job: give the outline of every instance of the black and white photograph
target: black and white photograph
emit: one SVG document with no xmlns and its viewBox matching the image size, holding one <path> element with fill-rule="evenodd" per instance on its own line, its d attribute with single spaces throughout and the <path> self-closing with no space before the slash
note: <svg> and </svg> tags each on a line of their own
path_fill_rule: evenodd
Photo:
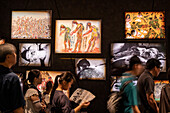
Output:
<svg viewBox="0 0 170 113">
<path fill-rule="evenodd" d="M 96 96 L 91 93 L 91 92 L 81 88 L 77 88 L 73 94 L 71 95 L 70 100 L 73 101 L 78 104 L 81 104 L 85 102 L 88 102 L 94 99 Z"/>
<path fill-rule="evenodd" d="M 20 43 L 19 46 L 19 66 L 38 66 L 47 67 L 51 66 L 51 44 L 49 43 Z"/>
<path fill-rule="evenodd" d="M 75 61 L 76 67 L 75 65 L 76 69 L 76 73 L 79 79 L 85 79 L 100 80 L 105 80 L 106 76 L 105 78 L 106 74 L 106 60 L 101 58 L 76 58 Z"/>
<path fill-rule="evenodd" d="M 147 61 L 148 60 L 152 58 L 158 59 L 161 63 L 162 70 L 160 71 L 162 72 L 166 72 L 166 51 L 165 44 L 163 43 L 112 43 L 111 46 L 111 64 L 112 70 L 116 69 L 117 68 L 123 68 L 127 67 L 128 68 L 129 61 L 130 59 L 133 55 L 137 55 L 139 57 L 143 64 L 144 66 Z"/>
</svg>

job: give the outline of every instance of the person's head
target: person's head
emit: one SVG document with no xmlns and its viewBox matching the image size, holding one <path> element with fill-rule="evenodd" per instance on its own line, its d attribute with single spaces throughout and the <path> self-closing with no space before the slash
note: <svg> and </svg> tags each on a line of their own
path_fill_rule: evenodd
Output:
<svg viewBox="0 0 170 113">
<path fill-rule="evenodd" d="M 162 63 L 158 60 L 154 58 L 152 58 L 148 60 L 146 64 L 146 69 L 147 69 L 153 73 L 151 74 L 155 77 L 157 77 L 159 74 L 161 70 L 161 66 L 160 68 L 161 64 Z"/>
<path fill-rule="evenodd" d="M 52 84 L 53 86 L 52 81 L 48 81 L 46 84 L 46 91 L 49 91 L 50 92 L 52 88 Z"/>
<path fill-rule="evenodd" d="M 130 15 L 128 13 L 126 16 L 126 19 L 130 19 Z"/>
<path fill-rule="evenodd" d="M 70 86 L 73 84 L 74 80 L 75 79 L 73 74 L 70 72 L 65 72 L 55 78 L 55 83 L 54 85 L 58 85 L 56 84 L 57 82 L 59 87 L 59 84 L 63 90 L 66 90 L 72 87 Z"/>
<path fill-rule="evenodd" d="M 138 59 L 140 58 L 135 55 L 131 57 L 129 63 L 129 70 L 133 71 L 134 72 L 136 76 L 138 76 L 143 72 L 144 68 L 140 59 Z"/>
<path fill-rule="evenodd" d="M 66 90 L 70 88 L 72 84 L 75 79 L 73 74 L 70 72 L 65 72 L 60 75 L 56 76 L 53 87 L 50 97 L 50 103 L 52 103 L 52 100 L 56 89 L 59 85 L 63 90 Z"/>
<path fill-rule="evenodd" d="M 78 22 L 75 20 L 73 20 L 72 22 L 72 26 L 73 28 L 75 23 L 77 26 Z"/>
<path fill-rule="evenodd" d="M 78 70 L 80 71 L 90 66 L 90 62 L 88 60 L 84 58 L 85 59 L 80 60 L 77 65 Z"/>
<path fill-rule="evenodd" d="M 39 70 L 35 69 L 34 69 L 30 70 L 30 72 L 28 74 L 28 79 L 31 84 L 36 84 L 37 85 L 42 83 L 42 75 Z"/>
<path fill-rule="evenodd" d="M 134 35 L 135 35 L 135 30 L 131 30 L 131 36 Z"/>
<path fill-rule="evenodd" d="M 91 27 L 91 22 L 88 22 L 86 26 L 86 30 Z"/>
<path fill-rule="evenodd" d="M 62 29 L 66 29 L 66 28 L 63 24 L 60 26 L 60 32 Z"/>
<path fill-rule="evenodd" d="M 29 62 L 32 62 L 38 59 L 37 55 L 36 50 L 32 49 L 30 49 L 31 47 L 32 46 L 29 47 L 23 51 L 21 53 L 21 57 L 25 60 Z"/>
<path fill-rule="evenodd" d="M 14 63 L 15 65 L 17 60 L 16 53 L 16 49 L 14 45 L 7 43 L 0 45 L 0 63 L 5 63 L 6 61 L 6 65 L 7 63 L 10 67 L 14 65 Z"/>
</svg>

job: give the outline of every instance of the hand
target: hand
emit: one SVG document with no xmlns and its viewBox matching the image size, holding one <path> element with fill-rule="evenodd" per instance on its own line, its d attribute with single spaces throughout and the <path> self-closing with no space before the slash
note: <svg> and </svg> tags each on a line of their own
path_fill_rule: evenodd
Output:
<svg viewBox="0 0 170 113">
<path fill-rule="evenodd" d="M 45 103 L 43 102 L 41 102 L 42 105 L 42 109 L 45 109 L 46 107 Z"/>
<path fill-rule="evenodd" d="M 82 108 L 87 108 L 90 104 L 90 102 L 86 102 L 82 103 Z"/>
</svg>

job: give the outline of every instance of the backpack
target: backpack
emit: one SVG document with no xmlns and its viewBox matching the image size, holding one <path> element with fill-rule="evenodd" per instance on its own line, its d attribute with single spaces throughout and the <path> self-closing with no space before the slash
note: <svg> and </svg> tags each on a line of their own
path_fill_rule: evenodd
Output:
<svg viewBox="0 0 170 113">
<path fill-rule="evenodd" d="M 125 82 L 120 90 L 120 92 L 114 92 L 110 94 L 109 99 L 107 102 L 107 109 L 108 109 L 110 113 L 123 113 L 124 111 L 123 107 L 124 109 L 123 104 L 123 98 L 122 100 L 123 96 L 123 91 L 126 86 L 131 82 L 133 81 L 131 80 Z"/>
</svg>

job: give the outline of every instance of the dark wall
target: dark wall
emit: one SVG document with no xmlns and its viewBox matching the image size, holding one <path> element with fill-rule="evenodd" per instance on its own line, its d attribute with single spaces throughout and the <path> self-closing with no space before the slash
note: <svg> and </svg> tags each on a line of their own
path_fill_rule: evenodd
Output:
<svg viewBox="0 0 170 113">
<path fill-rule="evenodd" d="M 81 87 L 91 91 L 92 93 L 96 95 L 96 98 L 86 110 L 90 113 L 106 113 L 108 112 L 106 108 L 107 96 L 109 95 L 110 85 L 110 79 L 109 81 L 110 73 L 110 44 L 113 42 L 129 42 L 126 40 L 124 40 L 124 11 L 151 11 L 153 10 L 160 11 L 158 10 L 165 11 L 166 23 L 166 37 L 167 39 L 159 41 L 160 40 L 154 41 L 144 41 L 147 42 L 166 42 L 167 44 L 167 67 L 170 67 L 170 51 L 168 48 L 170 48 L 170 39 L 168 39 L 170 34 L 170 6 L 169 8 L 170 0 L 105 0 L 107 1 L 101 0 L 1 0 L 0 3 L 0 37 L 6 37 L 6 42 L 10 42 L 14 44 L 18 49 L 18 43 L 25 42 L 50 42 L 52 45 L 52 66 L 48 68 L 38 67 L 34 67 L 41 70 L 51 70 L 62 71 L 69 70 L 74 73 L 75 73 L 74 59 L 59 59 L 62 58 L 79 58 L 83 57 L 102 58 L 106 58 L 107 62 L 107 76 L 106 81 L 88 81 L 86 80 L 78 81 L 77 85 L 72 88 Z M 55 19 L 102 19 L 102 53 L 98 55 L 88 54 L 79 55 L 75 54 L 70 55 L 70 54 L 54 54 L 55 30 Z M 51 9 L 53 13 L 52 16 L 52 40 L 11 40 L 10 31 L 11 33 L 11 10 L 36 10 L 43 9 Z M 34 68 L 32 67 L 18 67 L 17 65 L 12 69 L 16 72 L 26 73 L 24 71 Z M 160 78 L 161 80 L 164 77 L 166 77 L 164 72 Z"/>
</svg>

